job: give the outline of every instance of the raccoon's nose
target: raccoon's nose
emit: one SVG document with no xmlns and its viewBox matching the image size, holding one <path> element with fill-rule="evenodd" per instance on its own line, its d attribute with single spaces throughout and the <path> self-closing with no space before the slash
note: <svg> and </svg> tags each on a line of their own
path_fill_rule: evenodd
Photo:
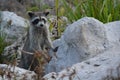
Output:
<svg viewBox="0 0 120 80">
<path fill-rule="evenodd" d="M 41 27 L 43 27 L 43 24 L 40 24 Z"/>
</svg>

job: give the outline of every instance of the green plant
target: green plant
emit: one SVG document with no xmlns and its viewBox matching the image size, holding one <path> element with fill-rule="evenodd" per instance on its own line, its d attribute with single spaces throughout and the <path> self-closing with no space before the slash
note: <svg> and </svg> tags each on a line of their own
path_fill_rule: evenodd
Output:
<svg viewBox="0 0 120 80">
<path fill-rule="evenodd" d="M 40 8 L 41 11 L 45 11 L 47 9 L 51 9 L 49 5 L 45 4 L 47 5 L 42 5 Z"/>
<path fill-rule="evenodd" d="M 4 48 L 8 45 L 5 41 L 5 36 L 6 36 L 4 32 L 3 33 L 3 28 L 1 24 L 2 20 L 2 15 L 0 11 L 0 63 L 2 63 L 3 59 L 2 53 L 3 53 Z"/>
<path fill-rule="evenodd" d="M 71 1 L 62 0 L 64 8 L 65 8 L 65 14 L 63 15 L 67 16 L 70 21 L 73 22 L 81 18 L 86 16 L 93 17 L 105 23 L 108 22 L 118 20 L 120 20 L 120 14 L 119 16 L 120 11 L 120 7 L 119 3 L 120 1 L 118 0 L 73 0 L 75 1 L 69 0 Z"/>
<path fill-rule="evenodd" d="M 29 11 L 39 11 L 39 8 L 36 6 L 32 6 L 34 7 L 30 7 L 26 10 Z"/>
<path fill-rule="evenodd" d="M 49 29 L 50 27 L 50 31 L 54 30 L 52 31 L 54 32 L 52 32 L 54 37 L 52 38 L 53 40 L 59 38 L 64 30 L 67 23 L 62 17 L 64 13 L 64 9 L 61 5 L 60 7 L 59 1 L 60 2 L 59 0 L 55 0 L 55 11 L 56 17 L 54 18 L 55 20 L 51 22 L 49 23 L 51 23 Z"/>
<path fill-rule="evenodd" d="M 5 42 L 3 37 L 0 37 L 0 54 L 3 52 L 4 48 L 7 44 Z"/>
<path fill-rule="evenodd" d="M 0 63 L 2 63 L 4 58 L 2 55 L 3 52 L 5 47 L 9 44 L 5 42 L 5 35 L 3 31 L 2 30 L 4 29 L 2 29 L 0 24 Z"/>
<path fill-rule="evenodd" d="M 5 38 L 0 36 L 0 63 L 2 63 L 3 59 L 2 54 L 4 49 L 7 45 L 6 41 L 5 43 Z"/>
<path fill-rule="evenodd" d="M 50 27 L 49 25 L 50 32 L 51 32 L 53 36 L 52 35 L 52 40 L 58 39 L 64 31 L 66 27 L 67 23 L 65 20 L 64 21 L 62 17 L 58 17 L 57 19 L 56 17 L 54 21 L 49 21 L 50 23 Z"/>
</svg>

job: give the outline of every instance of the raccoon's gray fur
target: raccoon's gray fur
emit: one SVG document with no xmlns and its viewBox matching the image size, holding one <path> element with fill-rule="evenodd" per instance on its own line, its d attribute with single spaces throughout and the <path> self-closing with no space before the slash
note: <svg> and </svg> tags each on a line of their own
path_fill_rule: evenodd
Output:
<svg viewBox="0 0 120 80">
<path fill-rule="evenodd" d="M 46 17 L 48 14 L 48 12 L 28 12 L 28 14 L 30 18 L 30 27 L 28 31 L 27 38 L 24 46 L 23 49 L 25 51 L 33 53 L 36 51 L 41 51 L 41 50 L 43 51 L 47 49 L 53 49 L 53 47 L 51 43 L 51 41 L 49 35 L 49 29 L 48 31 L 49 26 L 48 26 Z M 25 53 L 22 53 L 21 58 L 20 67 L 27 69 L 30 67 L 31 63 L 32 63 L 32 65 L 30 70 L 34 70 L 38 63 L 35 61 L 33 63 L 32 62 L 33 59 L 33 55 L 29 55 Z"/>
</svg>

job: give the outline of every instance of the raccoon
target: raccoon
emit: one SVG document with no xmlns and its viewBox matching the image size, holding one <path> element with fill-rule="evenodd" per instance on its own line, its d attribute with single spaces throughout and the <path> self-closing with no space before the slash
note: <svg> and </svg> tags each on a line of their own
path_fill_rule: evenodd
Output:
<svg viewBox="0 0 120 80">
<path fill-rule="evenodd" d="M 48 12 L 28 12 L 28 15 L 30 19 L 30 27 L 27 34 L 27 38 L 23 48 L 23 50 L 29 52 L 33 53 L 37 50 L 38 52 L 38 50 L 40 51 L 44 51 L 49 49 L 54 50 L 53 48 L 53 44 L 52 46 L 50 36 L 49 29 L 47 28 L 49 28 L 47 19 L 46 16 L 50 13 Z M 24 53 L 21 54 L 21 59 L 20 64 L 19 66 L 25 69 L 28 69 L 30 66 L 33 59 L 33 55 L 29 55 Z M 34 61 L 30 69 L 31 70 L 33 71 L 37 65 L 38 63 L 35 61 Z"/>
</svg>

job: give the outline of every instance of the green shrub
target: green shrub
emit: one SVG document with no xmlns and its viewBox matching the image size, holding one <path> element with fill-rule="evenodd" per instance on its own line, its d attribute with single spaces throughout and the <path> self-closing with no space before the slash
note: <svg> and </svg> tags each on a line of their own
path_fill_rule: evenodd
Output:
<svg viewBox="0 0 120 80">
<path fill-rule="evenodd" d="M 2 28 L 1 24 L 2 20 L 2 15 L 0 10 L 0 63 L 1 63 L 3 59 L 2 54 L 4 49 L 7 45 L 7 43 L 5 41 L 5 35 Z"/>
<path fill-rule="evenodd" d="M 39 11 L 39 8 L 36 6 L 32 6 L 34 7 L 30 7 L 26 10 L 29 11 Z"/>
<path fill-rule="evenodd" d="M 0 63 L 2 63 L 3 59 L 2 54 L 4 49 L 7 45 L 6 41 L 5 43 L 5 38 L 0 36 Z"/>
<path fill-rule="evenodd" d="M 0 53 L 2 53 L 4 49 L 4 48 L 6 45 L 5 40 L 4 42 L 4 38 L 0 37 Z"/>
<path fill-rule="evenodd" d="M 63 15 L 64 17 L 64 12 L 65 12 L 63 7 L 59 5 L 59 0 L 55 0 L 55 12 L 56 16 L 54 21 L 50 21 L 50 27 L 49 28 L 52 33 L 53 28 L 55 33 L 54 35 L 55 36 L 51 38 L 54 39 L 52 40 L 60 38 L 61 34 L 62 34 L 66 27 L 67 23 L 62 17 Z"/>
<path fill-rule="evenodd" d="M 46 4 L 47 5 L 42 5 L 40 8 L 41 11 L 45 11 L 47 9 L 51 9 L 51 7 L 50 6 Z"/>
<path fill-rule="evenodd" d="M 93 17 L 105 23 L 108 22 L 118 20 L 120 20 L 120 4 L 119 6 L 120 1 L 118 0 L 73 0 L 75 1 L 71 0 L 70 1 L 62 0 L 65 11 L 65 14 L 63 15 L 67 16 L 70 21 L 73 22 L 81 18 L 86 16 L 91 17 Z"/>
</svg>

